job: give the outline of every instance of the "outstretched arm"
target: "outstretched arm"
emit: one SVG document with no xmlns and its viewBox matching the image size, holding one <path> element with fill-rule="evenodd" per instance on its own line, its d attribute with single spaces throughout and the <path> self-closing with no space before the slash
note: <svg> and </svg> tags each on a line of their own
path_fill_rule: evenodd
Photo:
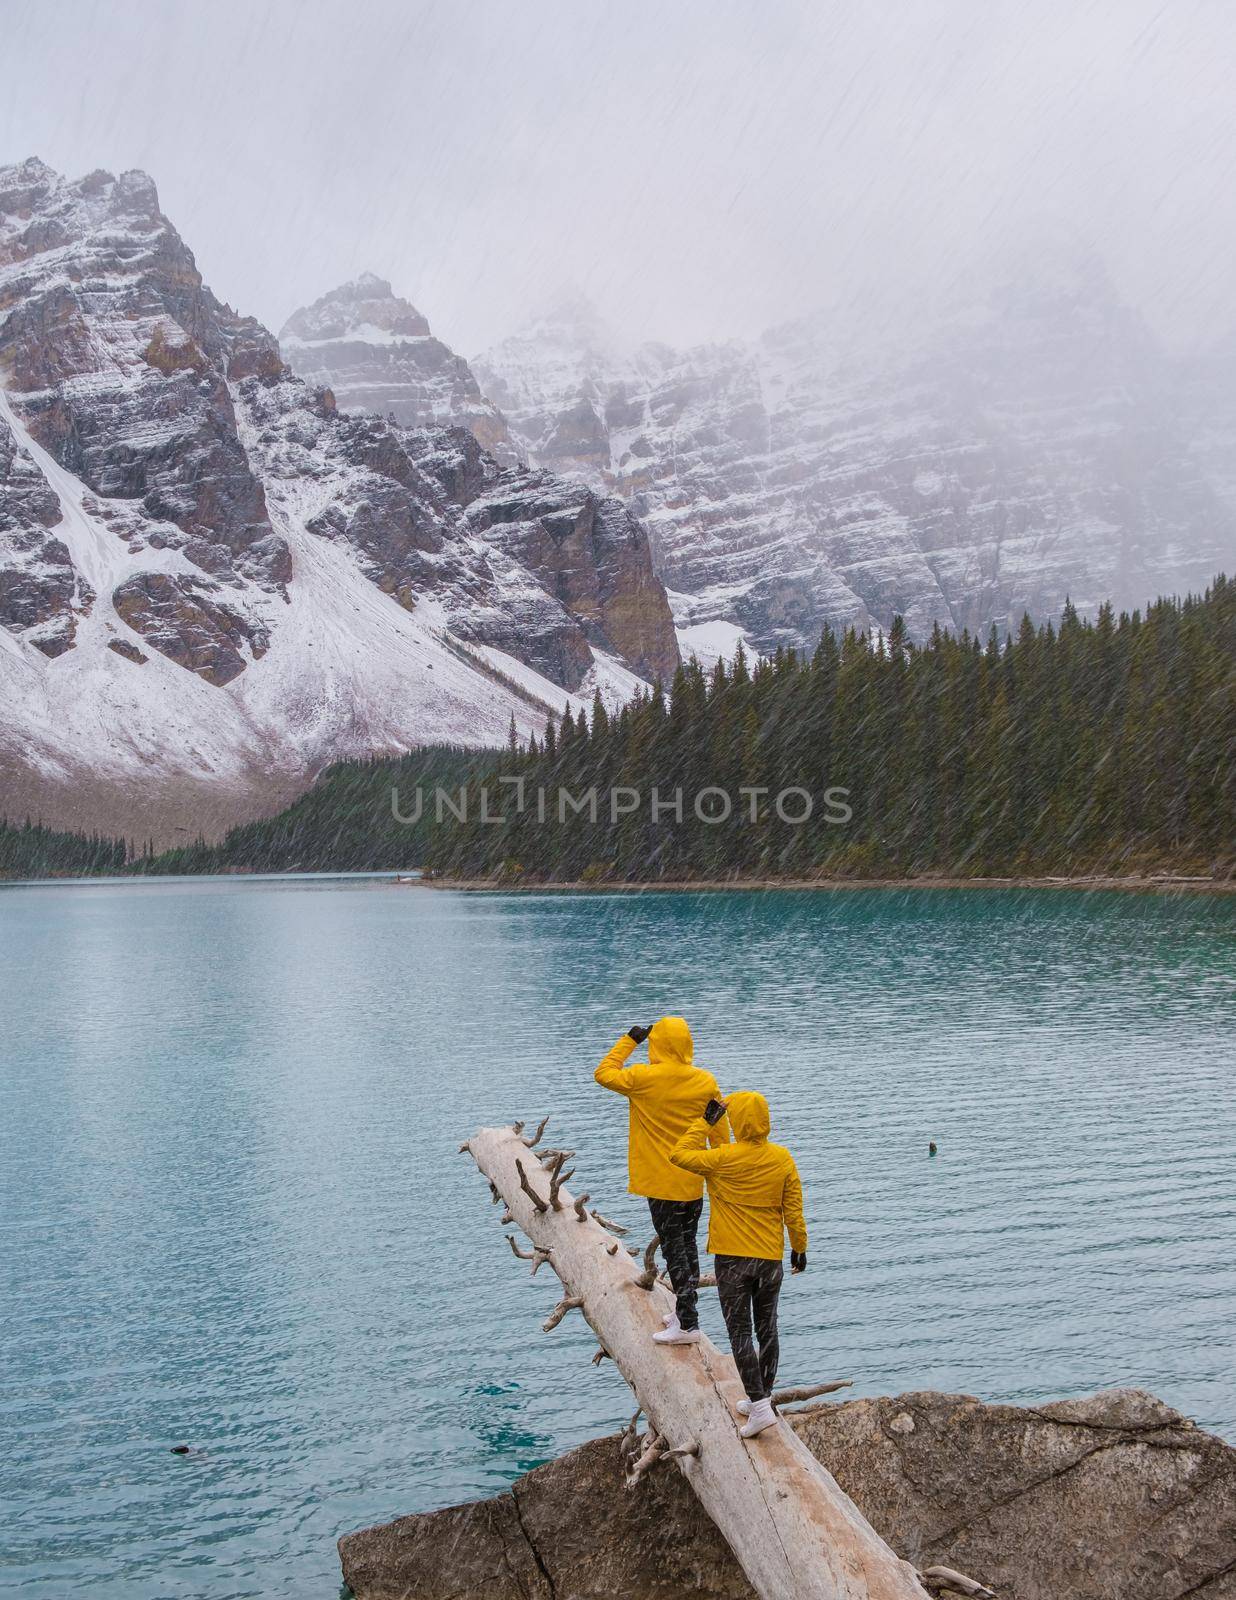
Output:
<svg viewBox="0 0 1236 1600">
<path fill-rule="evenodd" d="M 620 1037 L 598 1066 L 594 1075 L 596 1083 L 619 1094 L 629 1095 L 631 1091 L 631 1071 L 624 1066 L 628 1059 L 641 1041 L 635 1034 L 645 1035 L 647 1030 L 639 1029 L 627 1033 Z"/>
<path fill-rule="evenodd" d="M 716 1170 L 726 1156 L 728 1141 L 714 1149 L 707 1149 L 706 1145 L 715 1131 L 701 1116 L 692 1123 L 669 1153 L 669 1159 L 672 1164 L 695 1173 L 706 1175 Z"/>
</svg>

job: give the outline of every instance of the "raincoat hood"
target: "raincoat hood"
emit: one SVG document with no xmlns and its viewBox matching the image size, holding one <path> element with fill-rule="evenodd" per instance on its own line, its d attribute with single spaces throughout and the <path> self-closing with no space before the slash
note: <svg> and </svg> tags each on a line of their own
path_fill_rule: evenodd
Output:
<svg viewBox="0 0 1236 1600">
<path fill-rule="evenodd" d="M 648 1036 L 649 1061 L 653 1064 L 674 1063 L 690 1066 L 693 1062 L 693 1041 L 688 1025 L 682 1017 L 666 1016 L 657 1021 L 653 1026 Z"/>
<path fill-rule="evenodd" d="M 688 1026 L 680 1017 L 664 1017 L 654 1024 L 647 1035 L 650 1061 L 630 1064 L 638 1045 L 630 1032 L 623 1034 L 598 1066 L 593 1077 L 600 1086 L 627 1098 L 629 1109 L 628 1142 L 629 1192 L 655 1200 L 690 1202 L 702 1199 L 704 1179 L 671 1163 L 670 1153 L 689 1127 L 702 1116 L 710 1100 L 722 1098 L 714 1075 L 693 1063 L 693 1044 Z M 729 1143 L 728 1124 L 707 1130 L 705 1143 Z"/>
<path fill-rule="evenodd" d="M 770 1117 L 767 1101 L 761 1093 L 749 1091 L 738 1091 L 730 1096 L 726 1102 L 730 1125 L 736 1141 L 757 1143 L 767 1140 L 770 1129 Z"/>
</svg>

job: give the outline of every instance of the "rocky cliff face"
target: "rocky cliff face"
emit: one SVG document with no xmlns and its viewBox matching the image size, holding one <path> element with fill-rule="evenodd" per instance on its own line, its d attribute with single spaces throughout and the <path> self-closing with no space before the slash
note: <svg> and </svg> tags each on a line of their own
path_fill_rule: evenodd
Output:
<svg viewBox="0 0 1236 1600">
<path fill-rule="evenodd" d="M 1226 433 L 1207 452 L 1190 450 L 1199 422 L 1181 408 L 1177 376 L 1095 263 L 1058 266 L 1034 282 L 1011 280 L 900 334 L 824 317 L 773 331 L 760 340 L 682 351 L 652 345 L 622 356 L 592 315 L 571 306 L 475 360 L 475 371 L 533 461 L 619 492 L 648 527 L 680 621 L 737 623 L 759 647 L 813 646 L 822 626 L 887 627 L 899 612 L 919 641 L 936 625 L 976 631 L 1056 616 L 1069 596 L 1084 614 L 1107 598 L 1131 608 L 1157 593 L 1201 588 L 1236 555 L 1236 521 L 1222 494 L 1236 477 Z"/>
<path fill-rule="evenodd" d="M 284 357 L 295 372 L 312 385 L 330 387 L 341 410 L 386 414 L 405 427 L 418 428 L 459 425 L 470 429 L 479 443 L 505 465 L 519 460 L 500 410 L 484 396 L 466 361 L 433 336 L 426 318 L 406 300 L 395 296 L 389 283 L 368 272 L 333 290 L 289 318 L 278 336 Z"/>
<path fill-rule="evenodd" d="M 38 809 L 48 822 L 80 823 L 83 792 L 92 793 L 91 822 L 164 837 L 264 810 L 329 760 L 435 740 L 501 744 L 511 719 L 530 730 L 571 694 L 617 699 L 678 662 L 670 615 L 643 530 L 621 504 L 544 472 L 500 465 L 462 428 L 408 428 L 372 413 L 345 414 L 286 368 L 272 336 L 212 296 L 144 174 L 94 174 L 70 183 L 36 160 L 0 170 L 0 750 L 4 808 Z M 99 794 L 109 786 L 124 799 L 111 811 Z"/>
<path fill-rule="evenodd" d="M 61 654 L 73 645 L 78 612 L 88 607 L 92 596 L 73 567 L 67 546 L 52 531 L 61 520 L 61 505 L 27 452 L 21 448 L 8 424 L 0 419 L 0 540 L 5 550 L 4 566 L 0 570 L 0 615 L 9 627 L 20 630 L 30 644 L 51 658 Z"/>
<path fill-rule="evenodd" d="M 1124 1390 L 1032 1408 L 984 1405 L 971 1397 L 921 1393 L 816 1408 L 793 1419 L 800 1436 L 895 1551 L 922 1570 L 940 1564 L 981 1580 L 1005 1600 L 1226 1600 L 1236 1596 L 1236 1451 L 1145 1393 Z M 520 1478 L 506 1494 L 366 1530 L 340 1540 L 343 1574 L 358 1600 L 443 1600 L 466 1593 L 480 1600 L 688 1600 L 748 1600 L 753 1593 L 717 1531 L 674 1466 L 661 1466 L 632 1492 L 625 1489 L 617 1436 L 593 1442 Z"/>
</svg>

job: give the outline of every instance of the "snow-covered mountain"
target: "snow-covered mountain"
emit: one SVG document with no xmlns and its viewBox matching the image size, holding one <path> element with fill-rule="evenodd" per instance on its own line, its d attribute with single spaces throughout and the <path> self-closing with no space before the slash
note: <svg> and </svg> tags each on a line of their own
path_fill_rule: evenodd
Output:
<svg viewBox="0 0 1236 1600">
<path fill-rule="evenodd" d="M 1057 615 L 1068 596 L 1084 614 L 1108 598 L 1132 607 L 1157 594 L 1201 587 L 1236 554 L 1232 493 L 1236 428 L 1218 414 L 1204 427 L 1205 401 L 1182 406 L 1180 376 L 1093 260 L 1052 257 L 1029 279 L 1011 275 L 895 331 L 863 316 L 823 316 L 774 330 L 761 339 L 679 351 L 657 344 L 623 352 L 592 311 L 575 300 L 474 360 L 473 371 L 531 460 L 620 494 L 648 527 L 685 642 L 739 628 L 762 650 L 782 643 L 811 648 L 823 626 L 886 627 L 901 612 L 914 638 L 926 638 L 933 625 L 978 630 Z M 1197 371 L 1194 394 L 1220 394 L 1227 419 L 1236 416 L 1236 392 L 1219 362 Z"/>
<path fill-rule="evenodd" d="M 515 464 L 519 459 L 500 410 L 484 396 L 466 361 L 431 333 L 428 321 L 410 302 L 394 295 L 390 283 L 367 272 L 292 314 L 278 335 L 284 360 L 310 385 L 330 387 L 341 410 L 379 412 L 408 427 L 465 426 L 501 464 Z"/>
<path fill-rule="evenodd" d="M 465 428 L 406 428 L 374 414 L 349 415 L 287 370 L 273 336 L 211 295 L 144 173 L 94 173 L 70 183 L 35 159 L 0 170 L 0 813 L 168 839 L 273 809 L 332 759 L 430 742 L 502 743 L 511 718 L 527 732 L 570 697 L 625 698 L 640 680 L 672 671 L 678 654 L 665 593 L 652 571 L 647 536 L 623 504 L 541 470 L 500 466 Z"/>
</svg>

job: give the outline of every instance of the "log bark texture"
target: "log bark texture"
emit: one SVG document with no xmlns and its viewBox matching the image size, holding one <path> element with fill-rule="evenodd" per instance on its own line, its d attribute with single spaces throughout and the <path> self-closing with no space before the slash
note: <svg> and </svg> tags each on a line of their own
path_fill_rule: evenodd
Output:
<svg viewBox="0 0 1236 1600">
<path fill-rule="evenodd" d="M 654 1470 L 681 1472 L 729 1545 L 760 1600 L 929 1600 L 913 1569 L 895 1554 L 784 1421 L 751 1441 L 741 1438 L 735 1406 L 744 1393 L 733 1362 L 703 1337 L 698 1345 L 660 1347 L 651 1340 L 674 1300 L 662 1283 L 640 1287 L 641 1267 L 622 1249 L 610 1255 L 611 1234 L 592 1215 L 580 1218 L 566 1189 L 561 1189 L 559 1210 L 548 1206 L 548 1179 L 528 1157 L 528 1147 L 512 1127 L 482 1129 L 465 1144 L 483 1174 L 495 1185 L 517 1222 L 562 1281 L 565 1298 L 582 1300 L 579 1309 L 626 1379 L 666 1452 L 699 1447 Z"/>
</svg>

